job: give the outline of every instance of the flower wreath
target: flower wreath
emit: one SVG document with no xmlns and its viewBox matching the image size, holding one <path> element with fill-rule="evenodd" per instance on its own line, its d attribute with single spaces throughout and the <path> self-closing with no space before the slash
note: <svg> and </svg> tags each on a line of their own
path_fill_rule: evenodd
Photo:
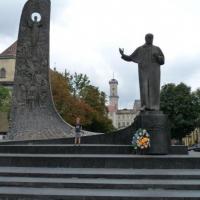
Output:
<svg viewBox="0 0 200 200">
<path fill-rule="evenodd" d="M 135 150 L 136 149 L 146 149 L 150 147 L 150 136 L 148 132 L 144 129 L 140 129 L 142 128 L 138 129 L 134 135 L 133 136 L 132 140 L 132 144 Z"/>
</svg>

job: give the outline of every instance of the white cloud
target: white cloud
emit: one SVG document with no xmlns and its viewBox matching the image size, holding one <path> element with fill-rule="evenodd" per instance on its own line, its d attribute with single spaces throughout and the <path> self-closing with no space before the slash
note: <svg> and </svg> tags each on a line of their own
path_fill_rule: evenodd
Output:
<svg viewBox="0 0 200 200">
<path fill-rule="evenodd" d="M 118 48 L 125 47 L 125 53 L 130 54 L 137 47 L 144 43 L 144 35 L 149 32 L 153 33 L 155 37 L 155 45 L 158 45 L 164 52 L 166 59 L 166 64 L 162 68 L 162 83 L 174 82 L 177 83 L 181 81 L 191 85 L 193 89 L 199 87 L 200 83 L 198 77 L 200 73 L 200 40 L 198 39 L 200 34 L 200 26 L 198 26 L 200 18 L 200 14 L 199 10 L 200 4 L 200 0 L 139 0 L 66 0 L 52 0 L 51 39 L 51 65 L 53 68 L 55 61 L 58 70 L 62 72 L 66 68 L 72 72 L 86 73 L 90 78 L 93 84 L 98 86 L 108 94 L 109 90 L 108 82 L 114 71 L 116 79 L 119 81 L 119 91 L 121 107 L 131 106 L 135 98 L 139 98 L 139 89 L 137 69 L 137 65 L 132 63 L 127 63 L 120 59 Z M 4 36 L 0 39 L 0 50 L 3 50 L 10 40 Z M 5 9 L 1 3 L 0 10 Z M 15 12 L 21 12 L 21 9 Z M 11 2 L 12 0 L 6 0 Z M 2 19 L 0 20 L 1 25 Z"/>
</svg>

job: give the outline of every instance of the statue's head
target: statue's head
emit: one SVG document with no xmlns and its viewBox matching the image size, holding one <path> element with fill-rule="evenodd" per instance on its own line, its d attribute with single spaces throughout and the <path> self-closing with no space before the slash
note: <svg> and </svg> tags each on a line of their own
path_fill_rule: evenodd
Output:
<svg viewBox="0 0 200 200">
<path fill-rule="evenodd" d="M 147 45 L 152 45 L 153 43 L 153 34 L 149 33 L 145 35 L 145 40 Z"/>
</svg>

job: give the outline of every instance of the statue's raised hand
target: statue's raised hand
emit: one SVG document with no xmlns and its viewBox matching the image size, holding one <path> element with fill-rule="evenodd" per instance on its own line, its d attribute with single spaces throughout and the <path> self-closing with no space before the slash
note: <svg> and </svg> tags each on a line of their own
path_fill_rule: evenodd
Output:
<svg viewBox="0 0 200 200">
<path fill-rule="evenodd" d="M 124 49 L 123 48 L 119 48 L 119 51 L 122 56 L 124 55 Z"/>
</svg>

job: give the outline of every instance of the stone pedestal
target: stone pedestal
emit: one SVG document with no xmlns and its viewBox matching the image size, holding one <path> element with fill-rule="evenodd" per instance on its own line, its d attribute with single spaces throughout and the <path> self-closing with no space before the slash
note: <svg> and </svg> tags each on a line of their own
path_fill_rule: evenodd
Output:
<svg viewBox="0 0 200 200">
<path fill-rule="evenodd" d="M 170 128 L 169 124 L 168 117 L 160 111 L 144 111 L 140 113 L 136 120 L 136 125 L 138 128 L 146 129 L 150 135 L 151 145 L 151 146 L 147 152 L 147 154 L 154 154 L 161 155 L 168 154 L 170 143 Z"/>
</svg>

